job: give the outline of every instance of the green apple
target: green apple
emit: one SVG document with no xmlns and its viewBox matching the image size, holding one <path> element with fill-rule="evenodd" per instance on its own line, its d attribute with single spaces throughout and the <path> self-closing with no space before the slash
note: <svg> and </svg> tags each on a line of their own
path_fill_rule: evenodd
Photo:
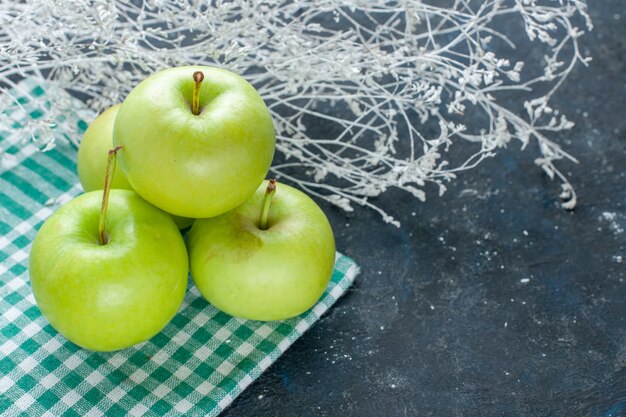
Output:
<svg viewBox="0 0 626 417">
<path fill-rule="evenodd" d="M 98 351 L 109 351 L 121 349 L 149 339 L 161 330 L 172 318 L 182 303 L 186 288 L 188 273 L 188 257 L 182 237 L 171 216 L 148 203 L 133 191 L 111 189 L 103 232 L 99 234 L 99 226 L 102 192 L 93 191 L 79 196 L 62 207 L 47 219 L 35 237 L 30 256 L 30 277 L 33 293 L 39 307 L 52 326 L 69 340 L 82 347 Z M 104 236 L 102 243 L 98 236 Z"/>
<path fill-rule="evenodd" d="M 274 154 L 275 134 L 270 113 L 258 92 L 243 78 L 227 70 L 203 66 L 190 66 L 167 69 L 154 74 L 143 81 L 131 91 L 123 103 L 116 118 L 113 134 L 113 145 L 122 145 L 124 150 L 119 156 L 119 163 L 133 189 L 152 204 L 170 213 L 185 217 L 202 218 L 217 216 L 241 204 L 256 190 L 268 171 Z"/>
<path fill-rule="evenodd" d="M 79 145 L 77 159 L 77 167 L 79 179 L 85 192 L 97 190 L 101 190 L 104 184 L 105 172 L 108 151 L 112 148 L 112 138 L 114 122 L 121 104 L 109 108 L 102 113 L 90 124 L 83 137 Z M 131 186 L 123 173 L 118 170 L 112 181 L 111 188 L 132 190 Z"/>
<path fill-rule="evenodd" d="M 234 316 L 257 320 L 278 320 L 295 316 L 309 309 L 322 295 L 332 275 L 335 257 L 335 247 L 332 229 L 326 217 L 317 204 L 301 191 L 284 184 L 278 186 L 273 197 L 272 184 L 263 183 L 247 201 L 230 212 L 213 218 L 196 220 L 189 234 L 188 244 L 192 277 L 201 294 L 217 308 Z"/>
<path fill-rule="evenodd" d="M 112 136 L 114 123 L 121 104 L 118 104 L 107 109 L 92 122 L 85 133 L 79 145 L 77 161 L 77 167 L 79 179 L 85 192 L 103 189 L 104 181 L 108 150 L 113 147 L 113 141 Z M 111 188 L 132 190 L 132 188 L 123 172 L 118 169 L 112 180 Z M 173 215 L 172 216 L 180 230 L 189 227 L 193 223 L 194 219 L 187 218 Z"/>
</svg>

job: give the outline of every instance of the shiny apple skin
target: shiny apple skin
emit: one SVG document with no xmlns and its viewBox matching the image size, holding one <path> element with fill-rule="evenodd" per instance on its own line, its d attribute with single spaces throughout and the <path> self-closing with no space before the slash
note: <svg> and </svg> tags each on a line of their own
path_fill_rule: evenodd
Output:
<svg viewBox="0 0 626 417">
<path fill-rule="evenodd" d="M 181 305 L 186 289 L 188 274 L 188 257 L 183 239 L 171 217 L 161 210 L 150 205 L 134 192 L 125 190 L 111 190 L 105 229 L 109 237 L 109 242 L 102 246 L 98 241 L 98 223 L 102 192 L 96 191 L 80 195 L 62 207 L 46 220 L 35 237 L 30 256 L 30 282 L 38 306 L 53 327 L 71 341 L 84 348 L 97 351 L 112 351 L 122 349 L 147 340 L 159 332 L 171 319 Z"/>
<path fill-rule="evenodd" d="M 271 115 L 261 96 L 245 79 L 227 70 L 204 66 L 190 66 L 167 69 L 151 75 L 131 91 L 120 108 L 113 131 L 113 144 L 125 147 L 119 155 L 119 164 L 134 190 L 155 206 L 175 215 L 194 218 L 204 218 L 220 215 L 243 203 L 256 189 L 268 171 L 274 154 L 275 136 Z M 194 87 L 193 74 L 202 70 L 204 77 L 199 93 L 200 114 L 194 115 L 191 108 Z"/>
<path fill-rule="evenodd" d="M 190 231 L 188 243 L 192 276 L 195 284 L 203 296 L 217 308 L 231 315 L 248 319 L 265 321 L 286 319 L 303 313 L 317 302 L 326 288 L 332 275 L 335 257 L 335 244 L 332 229 L 324 213 L 315 202 L 302 192 L 279 182 L 270 209 L 268 230 L 259 229 L 259 222 L 266 186 L 264 181 L 250 199 L 232 211 L 212 219 L 197 219 Z"/>
</svg>

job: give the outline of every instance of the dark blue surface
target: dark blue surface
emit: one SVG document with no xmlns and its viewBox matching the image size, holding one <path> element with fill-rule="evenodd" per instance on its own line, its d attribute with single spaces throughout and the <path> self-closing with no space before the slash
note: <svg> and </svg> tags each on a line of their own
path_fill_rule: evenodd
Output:
<svg viewBox="0 0 626 417">
<path fill-rule="evenodd" d="M 535 155 L 511 149 L 466 174 L 441 198 L 421 203 L 401 193 L 388 193 L 377 201 L 404 223 L 401 230 L 383 223 L 375 213 L 362 209 L 349 216 L 324 204 L 336 233 L 338 249 L 359 261 L 362 271 L 353 289 L 223 414 L 230 416 L 626 416 L 626 84 L 626 4 L 623 0 L 591 1 L 590 10 L 596 29 L 581 41 L 594 60 L 589 68 L 577 67 L 554 101 L 577 124 L 573 130 L 554 138 L 579 159 L 580 164 L 559 163 L 578 191 L 579 205 L 572 213 L 559 208 L 558 184 L 549 180 L 533 163 Z"/>
</svg>

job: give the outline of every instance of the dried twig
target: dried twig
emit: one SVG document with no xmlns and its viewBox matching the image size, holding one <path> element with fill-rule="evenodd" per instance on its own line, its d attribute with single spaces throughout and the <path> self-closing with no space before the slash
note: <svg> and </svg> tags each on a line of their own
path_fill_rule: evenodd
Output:
<svg viewBox="0 0 626 417">
<path fill-rule="evenodd" d="M 571 122 L 549 105 L 549 100 L 577 62 L 587 63 L 590 59 L 581 55 L 577 40 L 583 32 L 577 25 L 592 28 L 583 0 L 397 1 L 300 1 L 277 3 L 237 0 L 209 6 L 199 1 L 147 1 L 142 6 L 119 1 L 53 0 L 29 3 L 7 2 L 0 5 L 0 84 L 7 93 L 21 75 L 39 76 L 55 86 L 50 91 L 80 92 L 95 111 L 119 102 L 145 75 L 166 67 L 191 64 L 220 65 L 245 75 L 259 90 L 272 111 L 277 131 L 279 162 L 273 168 L 273 176 L 288 178 L 300 187 L 349 211 L 355 203 L 378 210 L 387 222 L 400 224 L 370 200 L 394 186 L 424 201 L 426 183 L 434 183 L 443 194 L 446 183 L 517 139 L 524 147 L 532 141 L 538 142 L 540 154 L 536 161 L 551 177 L 557 176 L 563 183 L 564 208 L 573 208 L 576 202 L 575 190 L 553 163 L 561 158 L 574 159 L 548 138 L 548 134 L 573 127 Z M 32 120 L 26 131 L 44 150 L 54 146 L 57 117 L 67 117 L 66 101 L 59 93 L 45 117 Z M 525 61 L 511 62 L 506 58 L 516 45 L 532 51 Z M 511 97 L 520 97 L 527 114 L 517 114 Z M 69 140 L 78 141 L 73 123 L 65 123 Z M 450 151 L 462 145 L 467 148 L 459 154 Z M 456 162 L 458 154 L 471 155 Z M 526 37 L 515 35 L 525 29 Z M 317 136 L 320 130 L 329 136 Z"/>
</svg>

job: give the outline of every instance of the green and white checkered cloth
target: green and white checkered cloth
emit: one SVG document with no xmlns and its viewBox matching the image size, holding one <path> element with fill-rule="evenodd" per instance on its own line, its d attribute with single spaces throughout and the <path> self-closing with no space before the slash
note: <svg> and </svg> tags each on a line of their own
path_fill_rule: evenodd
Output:
<svg viewBox="0 0 626 417">
<path fill-rule="evenodd" d="M 31 242 L 42 223 L 55 209 L 81 192 L 76 173 L 76 148 L 61 137 L 69 124 L 82 133 L 93 116 L 80 101 L 69 96 L 62 98 L 77 110 L 49 119 L 49 95 L 41 86 L 21 83 L 19 89 L 24 92 L 17 103 L 0 108 L 0 154 L 4 153 L 0 173 L 0 416 L 138 416 L 217 415 L 257 378 L 341 296 L 351 284 L 358 272 L 358 266 L 350 259 L 338 253 L 332 281 L 320 301 L 308 312 L 290 320 L 264 323 L 234 318 L 217 310 L 205 301 L 191 282 L 180 311 L 162 332 L 147 342 L 118 352 L 98 353 L 79 348 L 57 333 L 40 313 L 31 291 L 28 276 L 28 260 Z M 54 123 L 59 139 L 55 148 L 42 153 L 27 137 L 38 133 L 37 123 Z M 55 103 L 60 96 L 56 90 Z"/>
</svg>

